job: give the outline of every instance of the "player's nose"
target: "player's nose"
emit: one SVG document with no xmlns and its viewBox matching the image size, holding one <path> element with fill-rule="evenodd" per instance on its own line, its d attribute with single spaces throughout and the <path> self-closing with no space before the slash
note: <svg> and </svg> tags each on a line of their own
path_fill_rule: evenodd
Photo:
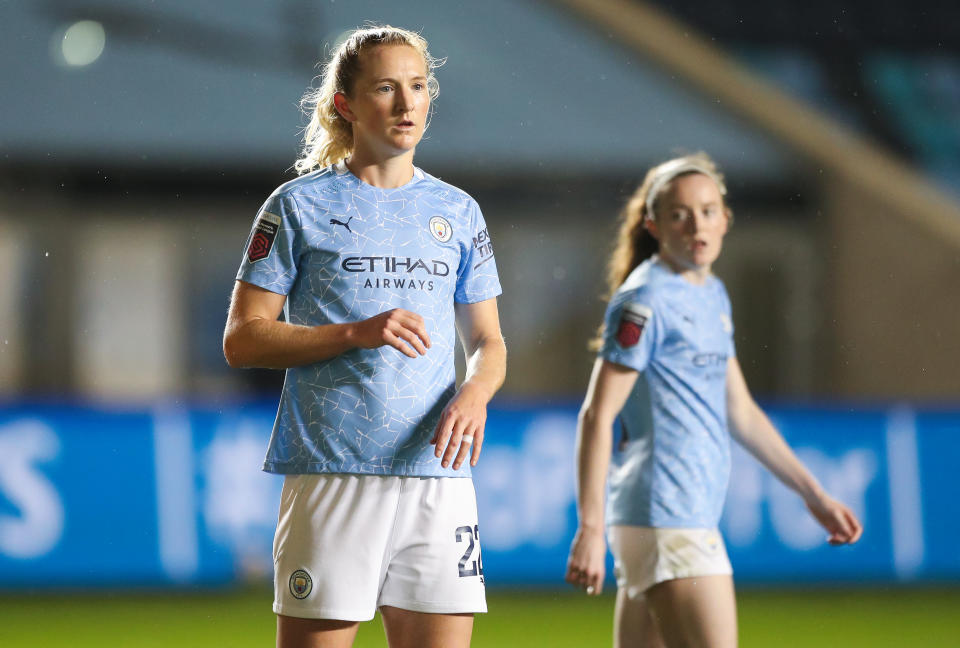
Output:
<svg viewBox="0 0 960 648">
<path fill-rule="evenodd" d="M 409 88 L 401 87 L 395 94 L 395 107 L 396 111 L 401 113 L 409 111 L 413 105 L 413 93 Z"/>
</svg>

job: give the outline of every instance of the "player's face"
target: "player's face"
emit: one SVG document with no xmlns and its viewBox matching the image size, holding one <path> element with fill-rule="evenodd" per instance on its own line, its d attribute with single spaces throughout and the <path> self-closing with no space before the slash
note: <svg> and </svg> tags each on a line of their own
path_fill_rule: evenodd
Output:
<svg viewBox="0 0 960 648">
<path fill-rule="evenodd" d="M 655 220 L 646 224 L 660 244 L 660 257 L 677 271 L 708 272 L 721 252 L 723 238 L 728 229 L 729 217 L 717 184 L 709 177 L 698 173 L 678 177 L 671 182 L 671 188 L 658 199 Z"/>
<path fill-rule="evenodd" d="M 347 98 L 354 134 L 355 148 L 361 148 L 380 157 L 392 157 L 412 151 L 419 142 L 423 134 L 430 104 L 426 65 L 423 56 L 413 47 L 401 45 L 375 47 L 362 52 L 360 73 L 355 81 L 352 96 Z"/>
</svg>

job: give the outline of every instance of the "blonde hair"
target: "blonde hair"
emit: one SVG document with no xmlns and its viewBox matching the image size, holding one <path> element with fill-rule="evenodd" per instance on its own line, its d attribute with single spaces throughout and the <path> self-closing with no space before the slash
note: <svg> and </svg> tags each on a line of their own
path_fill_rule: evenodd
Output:
<svg viewBox="0 0 960 648">
<path fill-rule="evenodd" d="M 415 32 L 386 25 L 370 25 L 357 29 L 341 44 L 337 47 L 324 67 L 319 87 L 308 90 L 301 101 L 301 107 L 311 118 L 305 130 L 304 143 L 300 157 L 293 166 L 300 175 L 340 161 L 351 155 L 353 147 L 352 125 L 335 109 L 334 96 L 338 93 L 351 94 L 361 66 L 360 56 L 367 48 L 379 46 L 404 45 L 412 47 L 423 56 L 427 72 L 428 93 L 432 101 L 438 96 L 439 87 L 433 71 L 444 61 L 435 59 L 429 54 L 427 41 Z"/>
<path fill-rule="evenodd" d="M 651 168 L 640 185 L 631 196 L 621 211 L 619 231 L 607 268 L 607 290 L 604 297 L 609 300 L 635 268 L 659 251 L 659 243 L 645 226 L 645 220 L 653 220 L 658 202 L 662 196 L 669 192 L 675 178 L 698 173 L 708 176 L 716 183 L 721 195 L 725 197 L 727 192 L 724 177 L 708 154 L 703 151 L 671 159 Z M 602 324 L 597 335 L 590 343 L 590 349 L 598 350 L 602 344 L 603 328 Z M 726 211 L 732 224 L 732 212 L 724 205 Z"/>
</svg>

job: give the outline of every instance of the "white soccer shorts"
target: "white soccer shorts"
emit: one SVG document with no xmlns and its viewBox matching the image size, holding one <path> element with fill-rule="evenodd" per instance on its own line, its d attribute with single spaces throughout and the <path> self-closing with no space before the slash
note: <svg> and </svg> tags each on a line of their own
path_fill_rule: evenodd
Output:
<svg viewBox="0 0 960 648">
<path fill-rule="evenodd" d="M 283 486 L 278 526 L 274 542 L 274 612 L 285 616 L 360 621 L 372 619 L 378 606 L 389 606 L 426 613 L 478 613 L 487 612 L 480 546 L 475 492 L 471 478 L 428 478 L 337 474 L 287 475 Z"/>
<path fill-rule="evenodd" d="M 655 584 L 673 579 L 732 574 L 732 569 L 722 537 L 716 529 L 694 528 L 660 528 L 620 525 L 613 525 L 608 528 L 609 543 L 615 562 L 615 574 L 618 588 L 624 588 L 629 599 L 636 599 Z"/>
</svg>

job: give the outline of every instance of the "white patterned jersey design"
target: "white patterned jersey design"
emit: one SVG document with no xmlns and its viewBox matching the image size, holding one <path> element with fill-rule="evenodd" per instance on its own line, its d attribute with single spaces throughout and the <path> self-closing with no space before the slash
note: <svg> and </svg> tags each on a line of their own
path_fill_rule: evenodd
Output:
<svg viewBox="0 0 960 648">
<path fill-rule="evenodd" d="M 456 339 L 453 303 L 473 303 L 496 297 L 501 292 L 491 240 L 478 205 L 469 195 L 417 169 L 410 183 L 395 189 L 380 189 L 362 182 L 341 163 L 303 176 L 279 187 L 263 205 L 253 226 L 237 278 L 287 297 L 284 314 L 289 323 L 308 326 L 360 321 L 397 307 L 421 314 L 432 344 L 426 355 L 411 359 L 392 347 L 354 349 L 322 362 L 287 370 L 277 416 L 264 465 L 265 471 L 284 474 L 327 473 L 469 477 L 468 464 L 456 471 L 441 466 L 429 442 L 444 407 L 455 392 L 454 350 Z"/>
<path fill-rule="evenodd" d="M 607 523 L 659 527 L 715 527 L 720 518 L 730 470 L 730 453 L 726 411 L 727 360 L 735 354 L 730 302 L 722 282 L 711 275 L 703 285 L 694 285 L 668 269 L 655 257 L 637 267 L 611 299 L 605 319 L 605 332 L 600 357 L 641 372 L 620 416 L 622 437 L 611 466 Z"/>
</svg>

